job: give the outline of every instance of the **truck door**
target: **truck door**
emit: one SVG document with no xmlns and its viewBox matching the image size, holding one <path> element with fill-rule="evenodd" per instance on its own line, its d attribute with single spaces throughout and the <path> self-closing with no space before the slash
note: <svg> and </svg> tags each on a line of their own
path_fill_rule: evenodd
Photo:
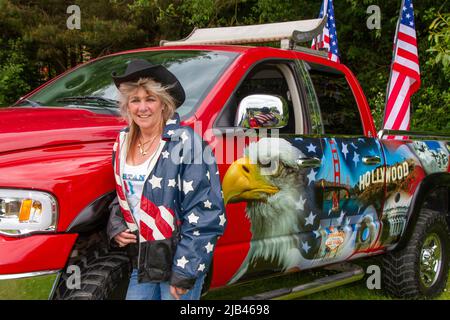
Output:
<svg viewBox="0 0 450 320">
<path fill-rule="evenodd" d="M 228 263 L 228 269 L 214 269 L 219 273 L 231 272 L 228 283 L 234 282 L 268 273 L 298 270 L 313 257 L 320 243 L 316 240 L 319 234 L 321 211 L 321 187 L 319 183 L 319 173 L 323 156 L 321 138 L 312 134 L 304 97 L 299 91 L 299 81 L 294 60 L 282 59 L 264 61 L 253 66 L 237 87 L 213 125 L 223 137 L 227 155 L 232 155 L 232 160 L 226 170 L 222 183 L 226 205 L 228 224 L 226 232 L 217 249 L 215 264 Z M 267 95 L 283 102 L 283 106 L 279 111 L 266 99 Z M 251 98 L 245 112 L 241 111 L 247 98 Z M 239 261 L 237 268 L 232 268 L 235 261 Z M 216 147 L 216 156 L 221 153 Z M 257 99 L 263 99 L 263 106 Z M 219 262 L 226 257 L 227 261 Z"/>
<path fill-rule="evenodd" d="M 320 264 L 327 263 L 331 260 L 340 261 L 350 259 L 361 253 L 367 253 L 375 251 L 379 248 L 380 226 L 380 219 L 385 191 L 384 184 L 384 176 L 385 164 L 379 141 L 375 138 L 365 136 L 358 106 L 345 75 L 341 72 L 332 68 L 305 62 L 299 62 L 298 67 L 301 73 L 309 108 L 313 119 L 321 119 L 321 125 L 315 124 L 316 131 L 321 131 L 321 142 L 323 147 L 322 168 L 319 181 L 322 186 L 320 228 L 321 246 L 314 259 L 321 259 Z"/>
</svg>

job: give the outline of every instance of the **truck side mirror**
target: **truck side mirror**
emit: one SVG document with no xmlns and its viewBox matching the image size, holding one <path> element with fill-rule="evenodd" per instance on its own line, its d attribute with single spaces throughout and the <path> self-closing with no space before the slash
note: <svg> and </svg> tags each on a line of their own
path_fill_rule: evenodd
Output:
<svg viewBox="0 0 450 320">
<path fill-rule="evenodd" d="M 287 101 L 281 96 L 262 94 L 253 94 L 255 95 L 250 95 L 241 100 L 238 107 L 234 124 L 235 127 L 252 128 L 283 128 L 288 124 L 289 116 Z"/>
</svg>

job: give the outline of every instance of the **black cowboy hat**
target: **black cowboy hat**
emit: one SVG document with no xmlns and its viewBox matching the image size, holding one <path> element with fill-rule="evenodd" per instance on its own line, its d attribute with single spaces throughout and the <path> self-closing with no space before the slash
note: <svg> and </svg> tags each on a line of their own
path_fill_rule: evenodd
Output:
<svg viewBox="0 0 450 320">
<path fill-rule="evenodd" d="M 169 86 L 168 91 L 175 100 L 176 106 L 177 108 L 185 101 L 185 93 L 183 88 L 176 76 L 169 71 L 168 69 L 161 65 L 155 65 L 143 59 L 134 59 L 128 64 L 125 73 L 122 75 L 118 76 L 116 72 L 112 72 L 112 77 L 115 84 L 119 89 L 121 83 L 136 81 L 140 78 L 150 78 L 160 83 L 164 86 Z"/>
</svg>

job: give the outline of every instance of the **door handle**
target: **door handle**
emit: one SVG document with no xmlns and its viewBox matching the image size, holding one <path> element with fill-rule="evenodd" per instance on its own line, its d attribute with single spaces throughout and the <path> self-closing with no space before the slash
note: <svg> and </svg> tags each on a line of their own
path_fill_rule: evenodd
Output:
<svg viewBox="0 0 450 320">
<path fill-rule="evenodd" d="M 301 158 L 297 159 L 297 164 L 300 166 L 298 167 L 307 168 L 311 168 L 320 167 L 321 165 L 321 160 L 315 157 L 310 157 L 306 158 Z"/>
<path fill-rule="evenodd" d="M 381 163 L 381 158 L 378 156 L 366 156 L 362 158 L 362 162 L 367 165 L 376 165 L 380 163 Z"/>
</svg>

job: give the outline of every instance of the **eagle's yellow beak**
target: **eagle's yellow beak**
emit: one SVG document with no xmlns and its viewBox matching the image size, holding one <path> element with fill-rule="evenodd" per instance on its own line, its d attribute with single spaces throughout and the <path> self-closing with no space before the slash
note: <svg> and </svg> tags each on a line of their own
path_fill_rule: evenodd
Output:
<svg viewBox="0 0 450 320">
<path fill-rule="evenodd" d="M 256 201 L 266 200 L 268 195 L 277 193 L 279 189 L 269 183 L 265 177 L 261 175 L 259 167 L 255 164 L 250 163 L 250 159 L 247 157 L 243 157 L 232 163 L 225 175 L 222 184 L 225 204 L 229 203 L 245 201 L 258 200 Z"/>
</svg>

